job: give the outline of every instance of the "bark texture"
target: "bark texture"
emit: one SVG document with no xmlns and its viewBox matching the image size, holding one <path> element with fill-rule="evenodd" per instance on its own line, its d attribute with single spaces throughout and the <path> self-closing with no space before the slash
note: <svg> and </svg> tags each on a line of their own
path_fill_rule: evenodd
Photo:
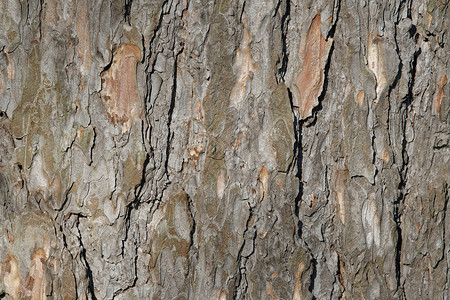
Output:
<svg viewBox="0 0 450 300">
<path fill-rule="evenodd" d="M 445 0 L 321 0 L 311 1 L 287 0 L 0 0 L 0 299 L 450 299 L 450 220 L 449 211 L 450 153 L 450 65 L 449 2 Z"/>
</svg>

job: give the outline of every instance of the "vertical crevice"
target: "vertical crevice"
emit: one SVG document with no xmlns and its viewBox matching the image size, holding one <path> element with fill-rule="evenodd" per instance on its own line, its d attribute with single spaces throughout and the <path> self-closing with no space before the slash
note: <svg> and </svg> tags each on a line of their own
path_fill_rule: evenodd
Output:
<svg viewBox="0 0 450 300">
<path fill-rule="evenodd" d="M 196 225 L 197 227 L 195 216 L 196 216 L 196 212 L 194 204 L 190 196 L 186 193 L 187 197 L 187 207 L 190 217 L 192 221 L 192 226 L 189 234 L 190 236 L 189 250 L 191 250 L 193 247 L 195 243 L 194 242 L 194 238 L 196 231 Z"/>
<path fill-rule="evenodd" d="M 55 237 L 58 237 L 60 233 L 61 234 L 63 243 L 62 246 L 62 250 L 66 250 L 70 257 L 73 264 L 74 258 L 74 257 L 70 250 L 67 242 L 67 238 L 64 232 L 63 227 L 60 223 L 57 228 L 54 224 L 54 227 Z M 73 276 L 74 280 L 75 298 L 75 300 L 79 299 L 78 295 L 79 287 L 77 281 L 77 277 L 72 268 L 71 272 Z M 56 222 L 56 217 L 55 220 Z"/>
<path fill-rule="evenodd" d="M 171 129 L 171 125 L 172 121 L 173 113 L 175 107 L 177 88 L 177 62 L 179 53 L 177 53 L 174 58 L 173 77 L 172 92 L 171 90 L 170 104 L 169 108 L 168 113 L 167 127 L 168 131 L 166 143 L 166 156 L 165 163 L 164 163 L 166 175 L 169 176 L 168 171 L 168 167 L 170 151 L 172 138 L 173 137 L 173 133 Z"/>
<path fill-rule="evenodd" d="M 299 120 L 296 115 L 295 110 L 297 109 L 293 106 L 292 97 L 292 93 L 288 88 L 288 93 L 291 104 L 292 112 L 294 116 L 294 132 L 296 132 L 295 136 L 294 149 L 294 155 L 296 155 L 296 160 L 297 172 L 295 175 L 299 182 L 299 188 L 298 193 L 295 199 L 294 208 L 294 213 L 296 217 L 297 221 L 297 231 L 295 236 L 305 247 L 310 257 L 312 271 L 311 269 L 310 283 L 308 289 L 311 294 L 311 299 L 315 300 L 316 298 L 313 294 L 313 292 L 317 275 L 317 262 L 311 249 L 303 238 L 303 234 L 302 230 L 303 224 L 300 214 L 300 206 L 302 199 L 304 191 L 304 185 L 302 172 L 303 154 L 303 144 L 302 140 L 303 136 L 303 126 L 305 126 L 305 120 Z"/>
<path fill-rule="evenodd" d="M 42 38 L 42 17 L 44 6 L 44 0 L 39 0 L 40 5 L 39 10 L 39 39 L 41 42 Z"/>
<path fill-rule="evenodd" d="M 146 153 L 145 159 L 142 168 L 141 180 L 135 190 L 135 198 L 133 202 L 132 201 L 133 207 L 133 208 L 138 209 L 139 203 L 143 195 L 143 191 L 146 184 L 146 181 L 147 169 L 150 162 L 150 157 L 149 153 Z"/>
<path fill-rule="evenodd" d="M 335 5 L 336 11 L 336 19 L 330 29 L 326 38 L 328 40 L 329 38 L 333 38 L 336 30 L 337 22 L 339 18 L 339 15 L 341 7 L 341 0 L 338 0 L 336 7 Z"/>
<path fill-rule="evenodd" d="M 324 81 L 323 83 L 322 90 L 318 98 L 318 102 L 317 106 L 313 107 L 311 113 L 311 117 L 308 118 L 304 120 L 305 122 L 305 126 L 310 127 L 316 125 L 317 119 L 317 114 L 321 111 L 323 107 L 322 103 L 324 99 L 327 92 L 328 86 L 328 75 L 330 68 L 331 64 L 331 60 L 334 49 L 334 43 L 333 43 L 330 48 L 328 55 L 328 57 L 323 70 Z"/>
<path fill-rule="evenodd" d="M 284 77 L 287 69 L 288 60 L 287 41 L 288 26 L 290 19 L 291 8 L 290 7 L 290 0 L 289 0 L 287 1 L 286 2 L 286 6 L 284 14 L 282 16 L 281 22 L 282 28 L 281 32 L 282 40 L 282 59 L 281 66 L 278 71 L 281 80 L 278 81 L 285 81 Z M 277 9 L 278 11 L 278 6 Z"/>
<path fill-rule="evenodd" d="M 128 22 L 129 25 L 131 25 L 131 9 L 133 1 L 134 0 L 124 0 L 124 18 L 126 22 Z"/>
<path fill-rule="evenodd" d="M 303 195 L 304 186 L 302 172 L 303 155 L 302 134 L 302 128 L 303 122 L 297 120 L 296 116 L 293 121 L 298 125 L 294 125 L 294 130 L 299 133 L 296 134 L 296 139 L 294 147 L 294 153 L 297 153 L 297 157 L 296 161 L 297 165 L 297 171 L 296 176 L 299 181 L 299 190 L 297 195 L 295 199 L 295 209 L 294 211 L 298 221 L 297 236 L 300 240 L 302 237 L 302 226 L 303 224 L 300 218 L 300 203 L 302 199 Z"/>
<path fill-rule="evenodd" d="M 247 291 L 248 285 L 246 277 L 246 264 L 248 259 L 254 252 L 254 246 L 252 252 L 247 255 L 243 255 L 242 253 L 246 244 L 250 241 L 248 234 L 254 214 L 254 207 L 249 205 L 249 215 L 246 223 L 246 227 L 243 233 L 243 242 L 238 252 L 237 260 L 237 264 L 238 268 L 237 273 L 235 276 L 235 282 L 233 294 L 233 299 L 241 299 L 245 295 Z M 253 234 L 253 238 L 252 243 L 254 243 L 254 239 L 256 238 L 256 234 Z"/>
<path fill-rule="evenodd" d="M 393 217 L 396 225 L 397 238 L 395 258 L 395 270 L 397 285 L 397 289 L 401 291 L 402 295 L 403 294 L 401 281 L 401 263 L 402 243 L 403 245 L 402 236 L 402 232 L 399 208 L 399 204 L 395 204 L 394 207 Z M 401 201 L 404 197 L 403 193 L 400 193 L 400 196 L 398 200 L 397 198 L 397 202 Z"/>
<path fill-rule="evenodd" d="M 126 210 L 124 218 L 124 224 L 125 236 L 122 240 L 121 245 L 121 252 L 122 258 L 124 255 L 125 242 L 128 238 L 128 233 L 130 229 L 132 216 L 131 218 L 133 210 L 137 211 L 141 203 L 141 199 L 143 195 L 143 189 L 146 183 L 147 168 L 150 160 L 150 155 L 147 153 L 142 169 L 142 174 L 141 181 L 137 187 L 136 187 L 133 201 L 126 206 Z"/>
<path fill-rule="evenodd" d="M 415 83 L 415 77 L 417 65 L 417 59 L 421 52 L 420 47 L 414 54 L 413 60 L 410 63 L 410 79 L 408 85 L 408 93 L 406 97 L 402 102 L 400 107 L 401 117 L 401 126 L 402 134 L 401 147 L 402 163 L 398 171 L 399 172 L 400 182 L 398 186 L 399 194 L 394 204 L 393 213 L 393 220 L 396 225 L 397 241 L 395 251 L 396 249 L 395 258 L 395 271 L 397 283 L 397 288 L 404 297 L 404 291 L 401 276 L 402 278 L 401 266 L 402 268 L 401 260 L 402 248 L 403 244 L 401 223 L 402 209 L 405 199 L 407 191 L 406 192 L 407 175 L 409 159 L 407 148 L 406 128 L 409 117 L 409 112 L 410 106 L 413 100 L 413 87 Z M 400 67 L 398 78 L 402 66 L 402 62 L 400 62 Z M 391 88 L 388 94 L 390 95 Z M 388 125 L 389 127 L 389 120 Z"/>
<path fill-rule="evenodd" d="M 78 238 L 80 245 L 81 248 L 80 253 L 80 257 L 81 259 L 84 263 L 86 270 L 86 275 L 88 282 L 88 290 L 87 290 L 91 296 L 93 300 L 97 300 L 97 298 L 95 294 L 95 289 L 93 275 L 92 270 L 88 262 L 86 254 L 86 249 L 83 243 L 82 238 L 81 232 L 79 228 L 80 220 L 79 222 L 80 215 L 77 215 L 76 227 L 78 231 Z"/>
<path fill-rule="evenodd" d="M 340 256 L 338 252 L 337 255 L 337 271 L 336 275 L 338 276 L 339 282 L 343 289 L 341 293 L 341 295 L 340 299 L 342 299 L 342 296 L 345 292 L 346 288 L 344 278 L 342 271 L 342 270 L 345 266 L 344 262 L 342 261 Z"/>
<path fill-rule="evenodd" d="M 85 264 L 86 268 L 86 275 L 88 279 L 88 290 L 93 300 L 97 300 L 95 293 L 94 283 L 92 271 L 88 262 L 86 258 L 86 250 L 82 244 L 82 249 L 80 253 L 81 257 Z M 81 243 L 81 239 L 80 237 L 80 241 Z"/>
<path fill-rule="evenodd" d="M 116 299 L 116 297 L 135 287 L 138 280 L 138 275 L 137 277 L 138 271 L 138 265 L 137 267 L 138 258 L 137 247 L 135 247 L 135 250 L 133 264 L 135 275 L 132 283 L 124 288 L 122 289 L 117 290 L 113 295 L 112 299 Z"/>
<path fill-rule="evenodd" d="M 147 74 L 146 81 L 146 89 L 147 93 L 146 93 L 144 101 L 145 107 L 147 114 L 153 107 L 152 103 L 150 103 L 151 99 L 151 76 L 154 71 L 154 66 L 156 62 L 156 58 L 158 53 L 153 53 L 154 49 L 153 45 L 158 33 L 161 29 L 164 15 L 164 9 L 167 4 L 168 0 L 166 0 L 162 3 L 158 23 L 153 31 L 153 35 L 150 40 L 148 44 L 149 45 L 148 50 L 148 63 L 145 69 L 145 73 Z M 153 57 L 153 62 L 152 60 Z"/>
<path fill-rule="evenodd" d="M 312 257 L 311 261 L 311 265 L 312 269 L 310 279 L 310 284 L 308 288 L 308 289 L 311 294 L 311 298 L 312 300 L 316 300 L 316 298 L 313 293 L 315 285 L 315 281 L 317 276 L 317 260 L 313 257 L 311 251 L 310 253 Z"/>
<path fill-rule="evenodd" d="M 292 163 L 297 166 L 297 171 L 295 175 L 299 182 L 299 190 L 295 198 L 294 207 L 294 213 L 297 219 L 297 231 L 296 235 L 300 240 L 302 237 L 302 228 L 303 224 L 299 217 L 300 202 L 302 198 L 303 194 L 302 166 L 303 161 L 302 138 L 302 133 L 303 121 L 298 120 L 296 113 L 295 114 L 296 109 L 293 104 L 293 98 L 292 93 L 289 88 L 287 90 L 294 120 L 293 124 L 295 135 L 294 147 L 293 151 L 295 158 Z"/>
<path fill-rule="evenodd" d="M 328 77 L 331 67 L 331 62 L 334 50 L 334 43 L 332 43 L 328 55 L 323 71 L 324 80 L 321 93 L 318 98 L 318 105 L 312 109 L 312 117 L 302 120 L 299 119 L 296 113 L 296 109 L 293 104 L 293 97 L 291 92 L 288 88 L 288 93 L 292 111 L 294 118 L 294 131 L 295 133 L 294 152 L 297 168 L 295 176 L 298 180 L 299 188 L 298 193 L 295 199 L 295 203 L 294 212 L 297 219 L 297 229 L 296 236 L 299 241 L 305 248 L 310 258 L 311 266 L 310 280 L 308 290 L 311 295 L 311 299 L 316 299 L 314 292 L 317 276 L 317 267 L 318 263 L 314 253 L 314 249 L 310 248 L 307 242 L 303 237 L 303 223 L 301 219 L 300 206 L 304 192 L 303 169 L 303 136 L 304 132 L 302 128 L 307 127 L 315 126 L 317 122 L 317 115 L 323 108 L 322 104 L 327 93 L 328 85 Z M 336 20 L 329 32 L 327 38 L 333 38 L 335 33 L 339 14 L 340 4 L 338 4 L 336 16 Z M 284 69 L 280 69 L 280 74 Z M 283 38 L 285 44 L 285 35 Z M 287 65 L 287 58 L 285 62 Z"/>
</svg>

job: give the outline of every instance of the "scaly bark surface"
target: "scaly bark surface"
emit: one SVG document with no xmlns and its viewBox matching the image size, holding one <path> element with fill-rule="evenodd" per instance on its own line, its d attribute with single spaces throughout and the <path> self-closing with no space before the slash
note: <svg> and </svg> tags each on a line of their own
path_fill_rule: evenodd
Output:
<svg viewBox="0 0 450 300">
<path fill-rule="evenodd" d="M 448 0 L 361 1 L 357 0 L 216 0 L 0 0 L 0 298 L 16 299 L 450 299 L 450 229 L 449 204 L 450 160 L 450 33 L 450 11 Z"/>
</svg>

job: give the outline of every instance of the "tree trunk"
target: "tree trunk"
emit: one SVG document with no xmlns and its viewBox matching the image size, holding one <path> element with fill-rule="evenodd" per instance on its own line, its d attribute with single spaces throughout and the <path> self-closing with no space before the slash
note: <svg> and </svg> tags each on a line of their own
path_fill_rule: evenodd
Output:
<svg viewBox="0 0 450 300">
<path fill-rule="evenodd" d="M 366 1 L 346 0 L 289 1 L 211 0 L 0 0 L 0 298 L 16 299 L 450 299 L 450 219 L 449 214 L 450 150 L 450 65 L 449 2 L 445 0 Z"/>
</svg>

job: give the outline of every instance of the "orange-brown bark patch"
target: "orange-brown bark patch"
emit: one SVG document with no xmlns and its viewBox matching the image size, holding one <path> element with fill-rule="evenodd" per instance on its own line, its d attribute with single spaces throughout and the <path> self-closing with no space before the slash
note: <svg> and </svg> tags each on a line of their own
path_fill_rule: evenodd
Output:
<svg viewBox="0 0 450 300">
<path fill-rule="evenodd" d="M 250 49 L 251 37 L 250 29 L 248 22 L 248 15 L 244 12 L 242 17 L 243 27 L 244 31 L 240 47 L 236 51 L 236 58 L 235 67 L 237 75 L 237 79 L 235 84 L 231 92 L 230 99 L 230 105 L 234 107 L 239 108 L 241 104 L 244 99 L 247 86 L 247 82 L 249 78 L 251 73 L 257 68 L 252 62 L 252 58 Z"/>
<path fill-rule="evenodd" d="M 272 300 L 277 300 L 276 296 L 274 295 L 274 291 L 273 286 L 271 282 L 266 282 L 266 294 L 271 297 Z"/>
<path fill-rule="evenodd" d="M 46 299 L 46 292 L 45 288 L 46 284 L 45 279 L 46 261 L 47 257 L 45 250 L 40 248 L 34 252 L 30 269 L 23 285 L 20 295 L 19 294 L 20 299 L 28 299 L 37 300 Z"/>
<path fill-rule="evenodd" d="M 305 266 L 303 262 L 300 262 L 298 266 L 295 278 L 296 279 L 295 281 L 293 298 L 291 299 L 296 300 L 301 300 L 303 299 L 302 294 L 301 280 L 302 274 L 304 270 Z"/>
<path fill-rule="evenodd" d="M 373 72 L 376 78 L 377 83 L 376 88 L 377 98 L 375 104 L 378 102 L 380 95 L 383 90 L 387 85 L 387 73 L 385 65 L 385 58 L 382 46 L 383 46 L 383 38 L 376 34 L 373 33 L 369 35 L 368 43 L 367 56 L 368 65 L 369 69 Z"/>
<path fill-rule="evenodd" d="M 269 174 L 266 166 L 262 166 L 259 173 L 258 178 L 260 194 L 260 199 L 261 201 L 265 199 L 268 194 L 269 180 Z"/>
<path fill-rule="evenodd" d="M 17 299 L 20 288 L 21 281 L 19 272 L 18 263 L 17 259 L 10 253 L 6 257 L 4 262 L 1 264 L 1 268 L 2 280 L 6 288 L 6 292 L 13 298 L 11 299 Z"/>
<path fill-rule="evenodd" d="M 305 39 L 303 39 L 299 54 L 303 62 L 302 69 L 298 75 L 294 83 L 293 93 L 294 95 L 294 106 L 296 106 L 299 112 L 300 119 L 305 119 L 311 116 L 313 108 L 319 104 L 318 99 L 323 89 L 324 77 L 324 70 L 332 43 L 331 39 L 327 41 L 323 38 L 320 30 L 321 26 L 321 18 L 319 12 L 312 21 Z"/>
<path fill-rule="evenodd" d="M 357 95 L 357 102 L 360 107 L 363 105 L 364 101 L 364 91 L 362 90 L 360 90 Z"/>
<path fill-rule="evenodd" d="M 438 92 L 434 102 L 434 108 L 438 115 L 441 111 L 441 105 L 444 95 L 444 86 L 445 86 L 447 82 L 447 77 L 445 73 L 444 75 L 441 79 Z"/>
<path fill-rule="evenodd" d="M 383 149 L 382 152 L 382 157 L 383 161 L 387 163 L 389 160 L 389 156 L 385 149 Z"/>
</svg>

